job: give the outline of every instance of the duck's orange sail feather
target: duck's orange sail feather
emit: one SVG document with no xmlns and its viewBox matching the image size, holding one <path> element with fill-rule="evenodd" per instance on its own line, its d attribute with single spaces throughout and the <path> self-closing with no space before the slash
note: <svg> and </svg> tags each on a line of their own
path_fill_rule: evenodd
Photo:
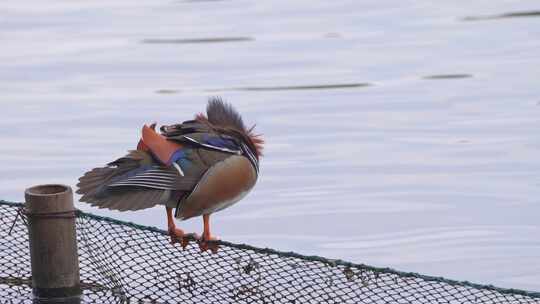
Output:
<svg viewBox="0 0 540 304">
<path fill-rule="evenodd" d="M 138 150 L 150 151 L 160 162 L 167 166 L 171 165 L 172 159 L 173 154 L 184 147 L 181 144 L 168 140 L 163 136 L 155 132 L 153 129 L 146 125 L 144 125 L 142 129 L 142 138 L 137 146 Z"/>
</svg>

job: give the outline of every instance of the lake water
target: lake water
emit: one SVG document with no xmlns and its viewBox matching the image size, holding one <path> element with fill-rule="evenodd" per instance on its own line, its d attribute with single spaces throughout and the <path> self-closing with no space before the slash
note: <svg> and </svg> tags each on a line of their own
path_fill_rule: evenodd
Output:
<svg viewBox="0 0 540 304">
<path fill-rule="evenodd" d="M 0 199 L 22 201 L 24 188 L 39 183 L 64 183 L 74 186 L 85 170 L 108 163 L 136 146 L 143 123 L 169 124 L 189 119 L 204 109 L 207 97 L 218 95 L 236 105 L 247 123 L 255 123 L 267 142 L 259 181 L 253 192 L 237 205 L 213 216 L 213 230 L 222 239 L 422 273 L 501 286 L 540 290 L 540 11 L 539 1 L 319 1 L 64 1 L 33 1 L 4 2 L 0 6 L 0 145 Z M 83 210 L 164 228 L 166 223 L 163 207 L 128 213 L 97 210 L 78 203 Z M 193 219 L 179 225 L 189 231 L 202 231 L 202 219 Z"/>
</svg>

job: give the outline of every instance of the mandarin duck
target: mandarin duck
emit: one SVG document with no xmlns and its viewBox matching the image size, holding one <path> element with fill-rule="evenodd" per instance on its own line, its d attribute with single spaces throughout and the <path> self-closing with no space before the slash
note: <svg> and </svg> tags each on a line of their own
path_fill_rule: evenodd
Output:
<svg viewBox="0 0 540 304">
<path fill-rule="evenodd" d="M 129 151 L 127 155 L 109 163 L 104 167 L 95 168 L 85 173 L 79 180 L 77 193 L 82 195 L 80 201 L 102 208 L 124 211 L 145 209 L 158 205 L 164 205 L 166 209 L 168 230 L 172 243 L 180 242 L 184 249 L 191 239 L 195 239 L 203 252 L 210 248 L 213 252 L 217 252 L 217 245 L 210 240 L 215 240 L 210 231 L 210 215 L 234 204 L 244 197 L 255 185 L 259 171 L 259 161 L 263 144 L 261 136 L 253 133 L 253 127 L 247 129 L 241 116 L 232 106 L 218 98 L 211 98 L 208 103 L 205 115 L 200 113 L 194 119 L 178 124 L 168 125 L 160 127 L 160 134 L 155 131 L 155 124 L 142 126 L 142 136 L 135 150 Z M 201 237 L 193 233 L 189 234 L 176 227 L 173 217 L 173 208 L 175 218 L 183 220 L 198 216 L 203 216 L 203 232 Z"/>
</svg>

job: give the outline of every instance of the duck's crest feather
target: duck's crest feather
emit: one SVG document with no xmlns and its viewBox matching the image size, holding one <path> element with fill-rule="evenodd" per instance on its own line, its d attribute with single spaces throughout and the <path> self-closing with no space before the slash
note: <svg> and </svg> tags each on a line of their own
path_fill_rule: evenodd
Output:
<svg viewBox="0 0 540 304">
<path fill-rule="evenodd" d="M 254 133 L 254 126 L 248 129 L 245 125 L 241 116 L 234 108 L 231 104 L 225 102 L 219 97 L 210 97 L 208 103 L 206 116 L 200 112 L 195 118 L 197 121 L 210 123 L 212 126 L 225 129 L 233 129 L 243 134 L 250 143 L 250 145 L 258 157 L 262 155 L 264 141 L 261 135 Z"/>
<path fill-rule="evenodd" d="M 235 110 L 231 104 L 224 102 L 221 98 L 217 97 L 213 97 L 209 99 L 206 111 L 207 111 L 207 118 L 210 123 L 216 126 L 234 128 L 245 133 L 246 129 L 243 120 L 240 114 Z"/>
</svg>

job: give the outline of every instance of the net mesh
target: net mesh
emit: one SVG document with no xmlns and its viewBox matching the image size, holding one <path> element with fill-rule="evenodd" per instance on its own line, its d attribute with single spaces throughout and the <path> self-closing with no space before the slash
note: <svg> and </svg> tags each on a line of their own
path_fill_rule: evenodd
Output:
<svg viewBox="0 0 540 304">
<path fill-rule="evenodd" d="M 183 250 L 178 244 L 172 245 L 166 232 L 150 227 L 146 227 L 80 212 L 76 220 L 83 303 L 536 303 L 540 304 L 540 294 L 518 290 L 500 288 L 432 277 L 311 256 L 305 256 L 225 242 L 221 242 L 218 254 L 202 253 L 195 245 Z M 0 202 L 0 299 L 6 299 L 13 303 L 32 303 L 30 263 L 27 230 L 24 219 L 20 214 L 21 204 Z"/>
</svg>

